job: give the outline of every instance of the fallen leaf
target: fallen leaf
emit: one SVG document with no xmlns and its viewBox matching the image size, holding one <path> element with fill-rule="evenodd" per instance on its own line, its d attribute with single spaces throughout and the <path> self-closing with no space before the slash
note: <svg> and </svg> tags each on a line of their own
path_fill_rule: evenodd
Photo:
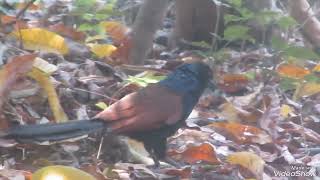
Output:
<svg viewBox="0 0 320 180">
<path fill-rule="evenodd" d="M 118 22 L 114 21 L 104 21 L 99 24 L 103 27 L 104 27 L 108 35 L 113 39 L 114 43 L 118 45 L 122 43 L 127 37 L 131 29 L 122 24 Z"/>
<path fill-rule="evenodd" d="M 108 57 L 118 49 L 114 46 L 110 44 L 87 44 L 87 46 L 89 46 L 92 52 L 100 58 L 107 57 Z"/>
<path fill-rule="evenodd" d="M 226 74 L 222 76 L 222 77 L 218 82 L 218 86 L 225 92 L 230 93 L 234 93 L 239 92 L 246 89 L 247 84 L 248 86 L 249 80 L 247 77 L 247 76 L 240 74 Z"/>
<path fill-rule="evenodd" d="M 31 3 L 33 4 L 29 5 L 28 10 L 34 10 L 32 11 L 39 10 L 40 10 L 41 6 L 42 5 Z M 26 7 L 27 5 L 27 3 L 25 2 L 19 2 L 21 3 L 17 3 L 16 7 L 18 8 L 16 9 L 22 9 Z"/>
<path fill-rule="evenodd" d="M 23 45 L 25 49 L 32 50 L 40 50 L 48 52 L 52 52 L 56 53 L 56 52 L 60 53 L 64 55 L 68 53 L 70 51 L 69 50 L 65 42 L 64 38 L 55 33 L 39 28 L 30 28 L 26 29 L 22 29 L 22 30 L 11 33 L 11 35 L 15 36 L 17 39 L 21 39 L 23 41 Z"/>
<path fill-rule="evenodd" d="M 103 102 L 99 102 L 95 104 L 95 106 L 103 110 L 107 108 L 109 106 L 105 103 Z"/>
<path fill-rule="evenodd" d="M 189 167 L 185 167 L 187 168 L 179 169 L 165 169 L 164 173 L 172 176 L 177 176 L 181 178 L 186 179 L 190 178 L 191 174 L 191 168 Z"/>
<path fill-rule="evenodd" d="M 14 28 L 16 31 L 20 29 L 24 29 L 28 28 L 28 24 L 24 21 L 19 19 L 17 21 L 16 17 L 13 16 L 1 15 L 1 24 L 3 25 L 7 25 L 12 23 L 16 26 L 13 26 L 16 28 Z"/>
<path fill-rule="evenodd" d="M 209 125 L 207 126 L 212 127 L 229 136 L 230 136 L 230 138 L 238 143 L 244 144 L 251 143 L 255 143 L 262 144 L 271 143 L 272 141 L 271 137 L 265 132 L 262 130 L 258 128 L 251 126 L 241 124 L 233 122 L 216 122 Z"/>
<path fill-rule="evenodd" d="M 320 85 L 319 83 L 311 82 L 306 82 L 308 83 L 304 83 L 300 85 L 299 85 L 294 94 L 293 99 L 293 100 L 297 100 L 302 97 L 306 97 L 311 96 L 320 92 Z"/>
<path fill-rule="evenodd" d="M 320 72 L 320 64 L 317 64 L 313 69 L 312 71 L 316 72 Z"/>
<path fill-rule="evenodd" d="M 280 64 L 282 65 L 278 66 L 277 71 L 280 75 L 292 78 L 301 79 L 305 77 L 305 76 L 310 74 L 310 71 L 307 69 L 303 67 L 292 64 Z"/>
<path fill-rule="evenodd" d="M 205 143 L 202 144 L 198 146 L 193 146 L 189 147 L 185 150 L 182 152 L 173 151 L 168 154 L 172 156 L 175 158 L 188 163 L 192 164 L 202 161 L 212 164 L 218 164 L 221 162 L 217 159 L 216 154 L 214 148 L 211 144 Z"/>
<path fill-rule="evenodd" d="M 55 165 L 57 166 L 48 166 L 40 169 L 35 172 L 32 176 L 32 180 L 55 179 L 59 179 L 86 180 L 96 180 L 93 176 L 83 171 L 82 170 L 67 166 Z"/>
<path fill-rule="evenodd" d="M 293 108 L 292 108 L 289 106 L 285 104 L 284 103 L 281 107 L 281 116 L 285 118 L 288 118 L 291 113 L 293 113 Z"/>
<path fill-rule="evenodd" d="M 232 154 L 227 157 L 227 162 L 229 162 L 231 164 L 239 165 L 250 170 L 251 172 L 255 174 L 259 177 L 262 177 L 265 162 L 264 161 L 261 157 L 251 152 L 237 152 Z"/>
<path fill-rule="evenodd" d="M 49 30 L 50 30 L 57 33 L 69 38 L 70 38 L 77 41 L 81 41 L 85 39 L 85 34 L 82 32 L 76 31 L 76 30 L 61 23 L 57 23 L 57 24 L 49 26 Z"/>
<path fill-rule="evenodd" d="M 56 122 L 64 122 L 68 120 L 68 118 L 60 104 L 59 99 L 59 98 L 52 83 L 51 84 L 50 75 L 45 73 L 41 70 L 37 68 L 33 68 L 31 72 L 28 73 L 28 75 L 37 81 L 46 93 L 48 97 L 49 104 L 54 116 Z"/>
<path fill-rule="evenodd" d="M 18 79 L 20 77 L 24 75 L 32 69 L 34 60 L 35 59 L 37 55 L 35 54 L 29 54 L 27 55 L 17 56 L 13 58 L 10 62 L 3 66 L 0 72 L 0 109 L 2 109 L 2 105 L 4 101 L 7 96 L 8 91 Z"/>
</svg>

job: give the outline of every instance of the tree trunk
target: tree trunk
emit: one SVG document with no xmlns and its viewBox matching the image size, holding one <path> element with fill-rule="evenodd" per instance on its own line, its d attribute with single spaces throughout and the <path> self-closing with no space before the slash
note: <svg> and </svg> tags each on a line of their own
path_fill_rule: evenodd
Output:
<svg viewBox="0 0 320 180">
<path fill-rule="evenodd" d="M 132 64 L 143 64 L 147 54 L 152 47 L 153 38 L 156 31 L 160 26 L 162 22 L 164 16 L 168 5 L 170 0 L 145 0 L 144 3 L 140 9 L 135 21 L 131 35 L 133 47 L 130 51 L 129 56 L 129 62 Z"/>
<path fill-rule="evenodd" d="M 211 0 L 176 0 L 176 20 L 175 27 L 172 38 L 170 42 L 170 47 L 175 47 L 182 39 L 188 41 L 204 41 L 211 44 L 213 36 L 211 33 L 222 34 L 223 28 L 223 17 L 219 7 Z"/>
<path fill-rule="evenodd" d="M 302 26 L 302 31 L 306 39 L 313 44 L 319 54 L 320 44 L 320 23 L 318 19 L 314 16 L 314 13 L 310 7 L 308 1 L 304 0 L 296 0 L 293 2 L 289 1 L 290 9 L 290 13 L 293 18 L 300 24 L 304 26 Z"/>
</svg>

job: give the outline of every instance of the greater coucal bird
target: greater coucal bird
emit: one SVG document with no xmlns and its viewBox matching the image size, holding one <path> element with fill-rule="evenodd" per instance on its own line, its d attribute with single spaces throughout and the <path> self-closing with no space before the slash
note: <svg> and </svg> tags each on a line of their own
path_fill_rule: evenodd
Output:
<svg viewBox="0 0 320 180">
<path fill-rule="evenodd" d="M 158 159 L 164 158 L 166 153 L 166 141 L 168 137 L 174 134 L 185 121 L 198 101 L 201 95 L 212 77 L 212 73 L 208 65 L 201 62 L 185 64 L 180 66 L 163 80 L 157 83 L 148 85 L 148 86 L 136 92 L 130 94 L 124 97 L 103 111 L 98 114 L 90 121 L 71 121 L 67 123 L 20 126 L 14 127 L 3 133 L 0 137 L 13 138 L 22 142 L 39 141 L 53 141 L 65 139 L 85 134 L 96 131 L 105 127 L 109 131 L 128 136 L 139 141 L 143 142 L 146 149 L 152 156 L 156 164 L 158 164 Z"/>
</svg>

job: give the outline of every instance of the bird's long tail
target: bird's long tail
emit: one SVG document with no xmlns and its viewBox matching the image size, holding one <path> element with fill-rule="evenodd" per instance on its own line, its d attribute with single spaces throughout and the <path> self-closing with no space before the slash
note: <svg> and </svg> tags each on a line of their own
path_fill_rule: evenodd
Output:
<svg viewBox="0 0 320 180">
<path fill-rule="evenodd" d="M 31 142 L 39 143 L 47 141 L 52 142 L 60 141 L 77 137 L 92 133 L 97 132 L 104 130 L 108 131 L 107 124 L 101 120 L 95 119 L 93 120 L 77 120 L 71 121 L 64 123 L 55 124 L 51 123 L 45 124 L 21 125 L 15 126 L 4 131 L 0 132 L 0 138 L 10 139 L 14 139 L 19 142 L 26 143 L 33 143 Z"/>
</svg>

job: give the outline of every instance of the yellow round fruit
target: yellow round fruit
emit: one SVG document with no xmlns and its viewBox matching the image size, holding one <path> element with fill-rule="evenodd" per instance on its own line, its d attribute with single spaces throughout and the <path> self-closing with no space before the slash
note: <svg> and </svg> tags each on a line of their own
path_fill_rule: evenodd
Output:
<svg viewBox="0 0 320 180">
<path fill-rule="evenodd" d="M 73 167 L 58 165 L 54 165 L 56 166 L 49 166 L 42 168 L 38 170 L 32 175 L 32 179 L 30 180 L 96 180 L 93 176 L 79 169 L 73 168 Z"/>
</svg>

